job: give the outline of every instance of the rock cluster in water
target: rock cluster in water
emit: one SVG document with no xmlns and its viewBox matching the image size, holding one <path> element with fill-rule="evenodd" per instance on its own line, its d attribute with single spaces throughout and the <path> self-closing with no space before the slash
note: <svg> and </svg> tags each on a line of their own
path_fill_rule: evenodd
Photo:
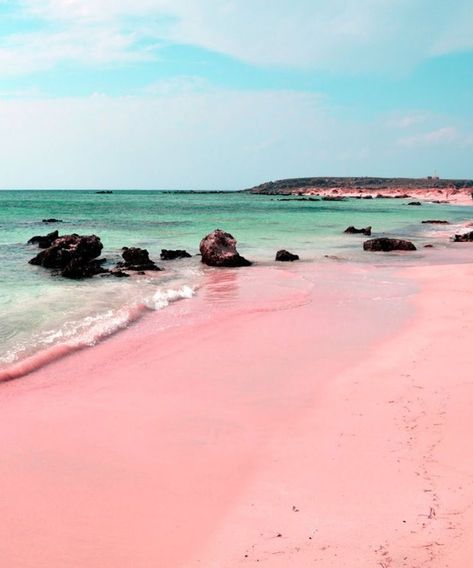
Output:
<svg viewBox="0 0 473 568">
<path fill-rule="evenodd" d="M 473 231 L 472 231 L 462 234 L 458 234 L 454 235 L 453 240 L 455 242 L 473 242 Z"/>
<path fill-rule="evenodd" d="M 28 244 L 36 244 L 40 248 L 45 249 L 51 246 L 54 241 L 59 237 L 59 233 L 56 229 L 56 231 L 52 232 L 47 235 L 43 236 L 35 236 L 31 238 L 28 242 Z"/>
<path fill-rule="evenodd" d="M 161 250 L 161 254 L 160 256 L 161 260 L 173 260 L 183 258 L 189 258 L 192 256 L 187 251 L 183 250 L 171 250 L 163 249 Z"/>
<path fill-rule="evenodd" d="M 367 228 L 362 228 L 358 229 L 353 226 L 349 226 L 344 232 L 350 234 L 363 234 L 367 236 L 371 236 L 372 228 L 371 226 L 365 227 Z"/>
<path fill-rule="evenodd" d="M 415 246 L 412 242 L 406 240 L 400 239 L 391 238 L 383 237 L 367 240 L 363 244 L 363 248 L 365 251 L 378 252 L 405 251 L 413 251 L 417 250 Z"/>
<path fill-rule="evenodd" d="M 37 265 L 46 268 L 59 270 L 62 276 L 75 279 L 88 277 L 105 272 L 107 271 L 101 267 L 104 260 L 95 260 L 100 256 L 103 246 L 99 237 L 95 235 L 83 236 L 72 234 L 56 238 L 42 251 L 29 261 L 31 265 Z M 44 244 L 43 241 L 37 244 Z"/>
<path fill-rule="evenodd" d="M 231 234 L 227 233 L 220 229 L 216 229 L 201 240 L 200 246 L 200 252 L 202 256 L 202 262 L 210 266 L 219 267 L 237 267 L 250 266 L 252 263 L 240 255 L 236 248 L 237 241 Z"/>
<path fill-rule="evenodd" d="M 122 250 L 122 255 L 123 261 L 120 261 L 117 265 L 117 269 L 143 272 L 146 271 L 158 271 L 162 270 L 156 265 L 156 263 L 149 258 L 149 253 L 146 249 L 142 249 L 137 247 L 124 247 Z"/>
</svg>

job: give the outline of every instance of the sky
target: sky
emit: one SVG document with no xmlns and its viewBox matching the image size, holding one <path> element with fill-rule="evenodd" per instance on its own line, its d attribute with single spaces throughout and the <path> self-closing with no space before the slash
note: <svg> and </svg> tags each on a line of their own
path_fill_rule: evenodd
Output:
<svg viewBox="0 0 473 568">
<path fill-rule="evenodd" d="M 274 179 L 309 176 L 384 176 L 473 178 L 473 8 L 470 0 L 227 0 L 0 0 L 0 189 L 34 188 L 241 189 Z"/>
</svg>

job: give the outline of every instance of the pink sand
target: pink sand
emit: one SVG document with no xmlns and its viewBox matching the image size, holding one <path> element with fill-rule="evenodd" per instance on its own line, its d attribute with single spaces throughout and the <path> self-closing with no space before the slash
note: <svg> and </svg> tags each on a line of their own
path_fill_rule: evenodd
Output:
<svg viewBox="0 0 473 568">
<path fill-rule="evenodd" d="M 467 441 L 473 425 L 473 388 L 470 380 L 473 297 L 469 291 L 473 267 L 464 265 L 407 269 L 402 280 L 390 271 L 365 267 L 300 265 L 291 269 L 300 285 L 285 283 L 281 310 L 274 298 L 263 306 L 245 296 L 245 270 L 232 277 L 229 297 L 246 297 L 248 309 L 243 312 L 223 309 L 206 320 L 155 333 L 151 319 L 93 348 L 77 352 L 23 378 L 1 385 L 0 532 L 0 566 L 29 568 L 218 567 L 246 566 L 403 567 L 466 568 L 472 555 L 473 458 Z M 193 304 L 201 311 L 208 307 L 209 298 L 203 292 Z M 266 290 L 252 281 L 251 288 L 262 299 Z M 209 279 L 222 279 L 226 273 L 209 272 Z M 272 278 L 285 278 L 282 271 L 273 271 Z"/>
<path fill-rule="evenodd" d="M 360 195 L 370 195 L 375 198 L 378 194 L 388 197 L 403 196 L 407 195 L 410 199 L 422 201 L 442 201 L 450 204 L 471 206 L 473 202 L 472 199 L 472 188 L 463 188 L 459 189 L 451 188 L 446 189 L 428 188 L 419 189 L 407 187 L 399 189 L 373 190 L 366 188 L 362 190 L 356 190 L 344 188 L 330 188 L 324 189 L 316 188 L 300 190 L 296 192 L 309 196 L 313 196 L 317 195 L 322 196 L 336 196 L 356 197 Z"/>
</svg>

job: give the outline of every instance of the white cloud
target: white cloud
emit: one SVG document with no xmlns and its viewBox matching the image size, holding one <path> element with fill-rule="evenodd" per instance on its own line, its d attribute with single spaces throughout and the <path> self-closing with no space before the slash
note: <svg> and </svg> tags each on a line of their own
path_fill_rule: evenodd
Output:
<svg viewBox="0 0 473 568">
<path fill-rule="evenodd" d="M 456 141 L 461 137 L 457 129 L 453 127 L 443 127 L 427 132 L 404 137 L 399 140 L 400 144 L 407 147 L 413 147 L 427 145 L 450 144 Z"/>
<path fill-rule="evenodd" d="M 414 113 L 403 114 L 399 114 L 387 120 L 387 125 L 393 128 L 404 129 L 409 129 L 414 126 L 420 124 L 424 122 L 428 119 L 428 114 L 424 112 L 412 112 Z"/>
<path fill-rule="evenodd" d="M 386 125 L 386 117 L 374 122 L 335 118 L 337 113 L 323 97 L 309 93 L 260 91 L 256 92 L 206 88 L 199 84 L 195 91 L 183 81 L 180 90 L 154 85 L 146 94 L 124 97 L 112 97 L 98 94 L 87 98 L 36 98 L 0 100 L 0 155 L 2 159 L 1 187 L 26 187 L 55 188 L 72 187 L 210 189 L 234 189 L 246 187 L 271 179 L 316 175 L 427 175 L 435 169 L 443 175 L 466 177 L 470 176 L 471 148 L 461 143 L 465 136 L 459 128 L 433 130 L 425 140 L 447 140 L 457 136 L 451 144 L 426 143 L 415 146 L 398 144 L 396 131 Z M 464 126 L 470 136 L 473 128 L 470 124 Z"/>
<path fill-rule="evenodd" d="M 47 33 L 43 32 L 13 35 L 0 44 L 0 72 L 4 74 L 16 75 L 47 70 L 62 62 L 73 61 L 88 65 L 106 65 L 148 59 L 152 56 L 145 52 L 137 52 L 132 48 L 136 38 L 131 34 L 125 34 L 117 30 L 88 28 L 82 29 L 76 27 L 63 31 Z"/>
<path fill-rule="evenodd" d="M 149 48 L 143 47 L 143 40 L 167 41 L 198 46 L 231 56 L 253 64 L 286 66 L 354 72 L 371 70 L 399 72 L 433 55 L 473 48 L 471 0 L 457 0 L 433 5 L 431 0 L 285 0 L 270 2 L 266 0 L 22 0 L 23 12 L 60 27 L 62 33 L 52 32 L 52 49 L 48 48 L 47 33 L 42 39 L 41 57 L 34 54 L 39 42 L 34 35 L 17 36 L 18 46 L 8 37 L 3 52 L 1 69 L 14 67 L 28 70 L 68 59 L 92 64 L 150 57 Z M 95 49 L 101 54 L 94 58 Z M 62 50 L 53 48 L 59 44 Z"/>
</svg>

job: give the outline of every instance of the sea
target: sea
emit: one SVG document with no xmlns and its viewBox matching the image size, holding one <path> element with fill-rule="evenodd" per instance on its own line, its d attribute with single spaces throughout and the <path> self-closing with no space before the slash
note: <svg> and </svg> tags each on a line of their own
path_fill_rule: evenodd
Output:
<svg viewBox="0 0 473 568">
<path fill-rule="evenodd" d="M 201 239 L 216 228 L 224 229 L 237 239 L 239 252 L 258 266 L 274 266 L 276 250 L 285 249 L 298 254 L 305 263 L 347 262 L 386 265 L 456 261 L 455 248 L 473 245 L 451 243 L 451 235 L 463 230 L 473 218 L 473 206 L 428 203 L 411 207 L 407 199 L 346 199 L 342 201 L 315 201 L 272 195 L 258 195 L 241 192 L 148 191 L 123 190 L 104 193 L 93 191 L 0 191 L 0 371 L 51 347 L 78 343 L 92 346 L 98 341 L 130 325 L 147 312 L 164 312 L 169 305 L 180 300 L 190 301 L 203 292 L 206 271 L 212 270 L 202 264 L 198 252 Z M 110 267 L 119 262 L 122 246 L 146 248 L 163 271 L 119 279 L 99 276 L 81 281 L 67 280 L 46 269 L 27 263 L 39 250 L 26 242 L 33 236 L 46 234 L 56 229 L 62 234 L 95 234 L 101 237 L 106 266 Z M 367 253 L 362 250 L 363 236 L 343 234 L 349 224 L 358 227 L 373 226 L 373 236 L 392 236 L 413 240 L 418 248 L 418 252 L 399 254 Z M 172 261 L 160 261 L 160 249 L 186 249 L 193 257 Z M 449 220 L 450 225 L 426 225 L 421 222 L 428 219 Z M 43 223 L 48 218 L 60 219 L 57 223 Z M 427 244 L 433 244 L 435 248 L 423 248 Z"/>
</svg>

